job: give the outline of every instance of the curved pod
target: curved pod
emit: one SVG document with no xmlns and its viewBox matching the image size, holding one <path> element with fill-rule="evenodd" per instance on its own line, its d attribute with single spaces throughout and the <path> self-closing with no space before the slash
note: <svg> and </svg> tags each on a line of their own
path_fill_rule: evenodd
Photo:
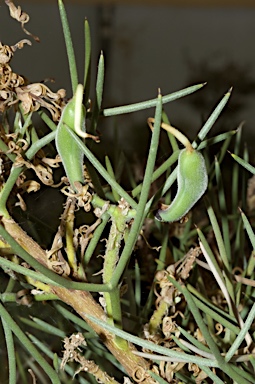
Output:
<svg viewBox="0 0 255 384">
<path fill-rule="evenodd" d="M 204 159 L 201 153 L 195 150 L 190 151 L 185 148 L 179 154 L 177 170 L 177 181 L 178 187 L 176 196 L 170 205 L 165 209 L 160 209 L 156 212 L 155 217 L 157 220 L 167 222 L 174 222 L 179 220 L 186 215 L 193 206 L 199 200 L 206 190 L 208 185 L 208 177 Z"/>
<path fill-rule="evenodd" d="M 84 183 L 83 166 L 83 159 L 84 155 L 78 145 L 70 135 L 66 127 L 68 126 L 71 129 L 77 132 L 80 136 L 85 137 L 87 136 L 85 129 L 85 109 L 82 103 L 83 87 L 79 84 L 76 92 L 73 98 L 68 103 L 63 110 L 57 129 L 55 141 L 57 150 L 61 158 L 66 174 L 73 189 L 76 190 L 75 186 L 75 182 Z M 78 133 L 77 130 L 77 120 L 78 122 Z"/>
</svg>

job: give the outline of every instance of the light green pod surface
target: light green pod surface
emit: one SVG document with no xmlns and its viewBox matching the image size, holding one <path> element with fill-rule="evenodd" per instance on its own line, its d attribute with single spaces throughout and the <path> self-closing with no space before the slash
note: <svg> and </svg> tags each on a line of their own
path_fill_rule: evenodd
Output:
<svg viewBox="0 0 255 384">
<path fill-rule="evenodd" d="M 83 166 L 83 158 L 84 156 L 77 144 L 70 135 L 67 129 L 67 125 L 70 129 L 74 130 L 74 123 L 75 105 L 76 101 L 74 96 L 68 103 L 63 110 L 61 118 L 58 125 L 55 139 L 56 145 L 57 150 L 61 158 L 66 174 L 73 189 L 76 190 L 74 182 L 84 183 Z M 81 129 L 85 132 L 85 109 L 82 105 L 81 112 L 82 116 L 81 117 L 82 126 Z"/>
<path fill-rule="evenodd" d="M 170 205 L 165 209 L 159 209 L 156 213 L 155 218 L 160 221 L 169 222 L 174 222 L 179 220 L 186 215 L 193 206 L 199 200 L 206 190 L 208 185 L 208 177 L 204 159 L 201 153 L 195 150 L 191 152 L 185 148 L 180 152 L 178 160 L 177 177 L 177 181 L 178 187 L 176 196 Z"/>
</svg>

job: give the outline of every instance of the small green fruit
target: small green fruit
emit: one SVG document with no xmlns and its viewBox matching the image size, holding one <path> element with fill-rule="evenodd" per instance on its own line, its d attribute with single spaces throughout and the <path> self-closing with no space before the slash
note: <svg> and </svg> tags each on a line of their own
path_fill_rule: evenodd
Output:
<svg viewBox="0 0 255 384">
<path fill-rule="evenodd" d="M 177 177 L 178 190 L 174 199 L 170 205 L 165 209 L 160 209 L 156 212 L 155 217 L 157 220 L 167 222 L 174 222 L 179 220 L 185 216 L 198 200 L 199 200 L 206 190 L 208 185 L 208 177 L 204 159 L 201 153 L 195 150 L 191 151 L 185 148 L 180 152 L 178 160 Z"/>
</svg>

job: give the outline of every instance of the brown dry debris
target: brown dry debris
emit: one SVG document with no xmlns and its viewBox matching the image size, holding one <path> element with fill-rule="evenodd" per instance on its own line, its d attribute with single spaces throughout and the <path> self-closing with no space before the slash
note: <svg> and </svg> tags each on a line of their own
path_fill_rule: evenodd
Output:
<svg viewBox="0 0 255 384">
<path fill-rule="evenodd" d="M 34 162 L 34 164 L 30 162 L 25 160 L 20 154 L 17 154 L 14 165 L 15 167 L 19 167 L 26 166 L 27 169 L 33 169 L 37 176 L 43 184 L 50 186 L 52 186 L 54 183 L 53 179 L 52 170 L 49 166 L 45 165 L 44 166 L 40 160 L 41 159 L 36 158 Z"/>
<path fill-rule="evenodd" d="M 68 186 L 66 186 L 62 188 L 61 192 L 67 196 L 76 200 L 76 204 L 78 208 L 82 207 L 85 211 L 85 212 L 89 212 L 91 209 L 92 194 L 89 192 L 89 188 L 93 187 L 93 186 L 90 180 L 86 180 L 86 184 L 84 185 L 83 185 L 79 182 L 75 182 L 75 186 L 78 192 L 74 193 L 72 189 Z"/>
<path fill-rule="evenodd" d="M 184 257 L 174 264 L 169 265 L 165 270 L 157 271 L 155 278 L 155 293 L 156 297 L 155 306 L 156 308 L 149 322 L 145 325 L 144 330 L 145 338 L 150 340 L 157 344 L 173 350 L 182 351 L 176 344 L 172 336 L 173 334 L 178 340 L 180 336 L 180 332 L 178 328 L 178 317 L 184 318 L 183 310 L 186 308 L 183 304 L 185 300 L 183 296 L 173 284 L 169 281 L 168 276 L 170 276 L 176 280 L 182 285 L 189 276 L 197 258 L 201 253 L 200 247 L 196 247 L 190 249 Z M 208 376 L 195 364 L 188 364 L 185 362 L 175 362 L 160 360 L 159 367 L 153 366 L 157 373 L 168 382 L 174 383 L 174 377 L 175 373 L 181 370 L 185 366 L 195 376 L 196 383 L 199 383 Z M 193 336 L 198 340 L 206 344 L 199 329 L 192 332 Z M 147 352 L 144 348 L 142 352 Z"/>
<path fill-rule="evenodd" d="M 32 111 L 37 111 L 41 107 L 48 109 L 51 114 L 54 121 L 58 121 L 60 117 L 63 106 L 63 99 L 65 96 L 65 90 L 61 89 L 57 91 L 57 93 L 52 92 L 47 86 L 41 83 L 35 83 L 24 86 L 16 88 L 16 92 L 17 100 L 20 101 L 25 114 L 26 114 Z"/>
<path fill-rule="evenodd" d="M 172 312 L 175 312 L 175 305 L 180 299 L 177 298 L 181 295 L 176 288 L 171 284 L 167 277 L 170 276 L 181 282 L 182 280 L 186 280 L 189 276 L 197 257 L 200 255 L 201 251 L 199 247 L 189 250 L 187 254 L 180 260 L 176 263 L 168 266 L 166 270 L 162 270 L 157 272 L 155 277 L 156 281 L 155 293 L 157 297 L 157 299 L 155 303 L 157 308 L 162 300 L 166 302 L 171 308 Z M 157 292 L 157 288 L 160 288 L 160 292 Z"/>
<path fill-rule="evenodd" d="M 65 208 L 65 210 L 61 218 L 61 221 L 57 231 L 55 235 L 51 249 L 48 251 L 46 251 L 47 255 L 48 267 L 58 274 L 62 275 L 63 276 L 69 276 L 71 271 L 70 267 L 64 257 L 62 253 L 64 247 L 63 238 L 65 234 L 65 222 L 67 213 Z"/>
<path fill-rule="evenodd" d="M 60 89 L 55 93 L 50 90 L 45 84 L 39 83 L 25 85 L 25 79 L 19 75 L 13 72 L 9 64 L 0 64 L 0 112 L 4 112 L 9 107 L 16 103 L 20 102 L 24 114 L 28 114 L 30 112 L 34 112 L 38 110 L 42 107 L 46 108 L 51 113 L 53 121 L 58 121 L 60 118 L 62 110 L 65 104 L 64 100 L 66 93 L 64 89 Z"/>
<path fill-rule="evenodd" d="M 29 20 L 30 19 L 28 14 L 23 11 L 19 5 L 17 8 L 13 2 L 9 0 L 5 0 L 6 5 L 9 7 L 10 15 L 10 16 L 16 20 L 21 23 L 21 26 L 24 32 L 25 33 L 30 36 L 36 41 L 39 42 L 39 37 L 36 36 L 31 33 L 25 29 L 24 24 L 26 24 Z"/>
<path fill-rule="evenodd" d="M 175 373 L 181 370 L 186 363 L 176 362 L 167 362 L 161 361 L 159 366 L 160 368 L 160 376 L 165 379 L 169 382 L 172 382 Z M 181 352 L 181 349 L 179 348 L 174 348 L 174 350 Z"/>
<path fill-rule="evenodd" d="M 31 43 L 28 39 L 24 39 L 20 41 L 13 46 L 3 45 L 0 41 L 0 64 L 3 65 L 7 65 L 11 60 L 15 51 L 18 49 L 22 49 L 24 47 L 24 43 L 25 44 L 31 45 Z"/>
<path fill-rule="evenodd" d="M 98 383 L 107 383 L 118 384 L 118 382 L 108 375 L 106 372 L 102 371 L 100 367 L 92 360 L 87 360 L 82 354 L 82 349 L 79 347 L 83 346 L 83 347 L 87 345 L 84 337 L 81 332 L 70 336 L 69 338 L 67 337 L 64 338 L 64 353 L 63 358 L 61 364 L 61 369 L 64 369 L 66 363 L 71 362 L 76 362 L 80 364 L 80 366 L 75 372 L 74 376 L 83 371 L 92 374 L 96 379 Z"/>
<path fill-rule="evenodd" d="M 0 42 L 0 112 L 4 112 L 14 104 L 20 102 L 24 113 L 25 114 L 36 111 L 42 107 L 46 108 L 51 113 L 53 121 L 58 121 L 60 118 L 62 109 L 65 105 L 64 99 L 66 95 L 66 91 L 63 89 L 58 90 L 56 93 L 52 92 L 45 84 L 41 83 L 28 84 L 27 80 L 22 76 L 13 72 L 10 63 L 15 51 L 23 48 L 25 44 L 31 45 L 31 41 L 24 39 L 12 46 L 5 45 Z"/>
</svg>

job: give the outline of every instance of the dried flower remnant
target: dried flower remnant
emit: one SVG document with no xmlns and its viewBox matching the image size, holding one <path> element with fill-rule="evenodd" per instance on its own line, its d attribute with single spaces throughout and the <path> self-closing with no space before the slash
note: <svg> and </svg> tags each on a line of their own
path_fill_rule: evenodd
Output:
<svg viewBox="0 0 255 384">
<path fill-rule="evenodd" d="M 11 141 L 8 142 L 9 151 L 8 149 L 7 153 L 14 153 L 18 155 L 25 151 L 28 147 L 28 144 L 25 139 L 20 139 L 16 141 L 16 142 L 11 140 Z M 16 134 L 12 134 L 10 135 L 5 135 L 8 137 L 13 137 L 17 138 L 17 136 Z M 21 146 L 17 144 L 22 144 L 20 143 L 24 144 Z"/>
<path fill-rule="evenodd" d="M 17 8 L 13 2 L 9 0 L 5 0 L 6 5 L 9 7 L 10 15 L 10 16 L 16 20 L 21 23 L 21 26 L 24 32 L 25 33 L 30 36 L 36 41 L 38 42 L 40 41 L 39 37 L 36 36 L 31 33 L 26 29 L 25 30 L 24 24 L 25 24 L 30 21 L 28 20 L 30 19 L 28 14 L 23 11 L 19 5 Z"/>
<path fill-rule="evenodd" d="M 52 170 L 48 165 L 44 166 L 38 158 L 37 157 L 33 164 L 30 162 L 23 159 L 21 155 L 18 154 L 15 160 L 14 167 L 19 167 L 26 166 L 27 169 L 33 169 L 37 176 L 43 184 L 50 186 L 52 186 L 54 183 L 53 179 Z"/>
<path fill-rule="evenodd" d="M 92 193 L 89 192 L 90 185 L 89 183 L 84 185 L 78 182 L 75 182 L 76 190 L 77 188 L 77 193 L 73 192 L 72 188 L 68 186 L 63 187 L 61 191 L 65 195 L 70 197 L 76 199 L 76 203 L 78 207 L 80 207 L 84 208 L 85 212 L 89 212 L 91 209 Z"/>
<path fill-rule="evenodd" d="M 203 380 L 207 378 L 208 376 L 202 369 L 198 367 L 198 365 L 193 363 L 189 363 L 188 366 L 188 370 L 191 372 L 193 372 L 193 376 L 195 377 L 196 384 L 203 382 Z"/>
<path fill-rule="evenodd" d="M 197 257 L 200 255 L 201 251 L 199 247 L 189 250 L 187 254 L 180 260 L 174 264 L 168 266 L 166 270 L 158 271 L 155 277 L 156 281 L 156 287 L 154 288 L 160 287 L 160 293 L 155 290 L 155 293 L 157 297 L 156 304 L 155 302 L 157 308 L 162 300 L 172 307 L 172 311 L 175 311 L 175 305 L 181 300 L 180 295 L 176 288 L 168 281 L 168 275 L 180 281 L 185 280 L 189 277 L 190 272 L 192 269 Z"/>
<path fill-rule="evenodd" d="M 82 350 L 81 347 L 85 347 L 87 344 L 84 337 L 81 333 L 73 334 L 69 337 L 64 337 L 64 353 L 60 368 L 63 369 L 68 362 L 76 362 L 80 364 L 80 368 L 77 369 L 74 375 L 75 377 L 79 373 L 83 371 L 92 374 L 95 378 L 98 383 L 106 383 L 119 384 L 114 378 L 110 377 L 106 372 L 102 371 L 100 367 L 92 360 L 88 360 L 81 354 Z"/>
<path fill-rule="evenodd" d="M 0 112 L 4 112 L 7 108 L 9 106 L 16 102 L 15 89 L 16 87 L 24 85 L 25 81 L 23 77 L 13 72 L 9 64 L 10 61 L 17 47 L 22 48 L 25 42 L 31 45 L 31 43 L 27 40 L 23 40 L 21 45 L 21 41 L 14 46 L 3 45 L 0 41 Z"/>
<path fill-rule="evenodd" d="M 58 121 L 61 115 L 62 109 L 64 105 L 63 99 L 65 98 L 66 93 L 64 89 L 60 89 L 55 93 L 50 90 L 47 86 L 41 83 L 33 83 L 35 84 L 30 84 L 21 87 L 17 87 L 16 92 L 17 100 L 20 101 L 25 114 L 26 114 L 32 111 L 36 111 L 43 107 L 49 110 L 51 114 L 54 121 Z"/>
<path fill-rule="evenodd" d="M 22 189 L 21 193 L 27 192 L 25 193 L 37 192 L 40 188 L 40 184 L 37 182 L 33 180 L 28 180 L 24 182 L 21 186 L 21 191 Z"/>
<path fill-rule="evenodd" d="M 94 231 L 101 222 L 101 221 L 102 220 L 98 219 L 91 225 L 83 225 L 78 228 L 77 227 L 74 231 L 74 240 L 73 238 L 75 250 L 76 249 L 77 251 L 79 246 L 80 248 L 80 255 L 84 255 L 86 249 L 88 244 L 92 238 L 93 236 Z"/>
<path fill-rule="evenodd" d="M 24 77 L 21 76 L 12 71 L 10 64 L 9 64 L 17 48 L 19 49 L 23 48 L 24 44 L 31 44 L 30 40 L 22 40 L 13 46 L 3 45 L 0 41 L 0 112 L 4 112 L 9 107 L 16 103 L 20 102 L 23 109 L 23 113 L 26 114 L 36 111 L 42 107 L 48 109 L 51 114 L 54 121 L 59 121 L 63 108 L 65 104 L 64 100 L 66 93 L 64 89 L 60 89 L 55 93 L 50 90 L 45 84 L 41 83 L 28 84 Z"/>
<path fill-rule="evenodd" d="M 24 44 L 32 45 L 30 41 L 27 39 L 23 39 L 17 43 L 13 46 L 3 45 L 0 41 L 0 63 L 1 65 L 8 64 L 11 60 L 15 51 L 18 49 L 22 49 L 24 46 Z"/>
<path fill-rule="evenodd" d="M 173 382 L 174 374 L 179 371 L 184 367 L 185 363 L 181 362 L 167 362 L 161 361 L 160 364 L 160 373 L 161 377 L 172 383 Z M 174 350 L 181 352 L 183 351 L 179 348 L 174 348 Z"/>
<path fill-rule="evenodd" d="M 61 369 L 64 369 L 65 366 L 68 361 L 73 361 L 74 357 L 75 349 L 82 350 L 78 347 L 82 346 L 86 346 L 87 344 L 84 337 L 81 333 L 76 333 L 78 334 L 72 334 L 69 338 L 67 337 L 64 338 L 64 355 L 61 364 Z"/>
<path fill-rule="evenodd" d="M 64 99 L 66 95 L 65 90 L 61 89 L 55 93 L 51 91 L 48 87 L 41 83 L 29 84 L 26 79 L 13 71 L 10 65 L 10 62 L 13 57 L 15 50 L 23 48 L 25 44 L 30 45 L 32 44 L 28 39 L 24 39 L 12 46 L 5 45 L 0 42 L 0 112 L 5 112 L 6 109 L 16 103 L 21 102 L 24 114 L 36 111 L 41 107 L 48 109 L 51 114 L 54 121 L 58 121 L 60 118 L 62 109 L 65 104 Z M 7 0 L 5 1 L 9 8 L 11 17 L 20 22 L 23 30 L 26 34 L 32 37 L 39 42 L 39 38 L 33 35 L 24 28 L 24 24 L 29 21 L 29 17 L 26 13 L 22 11 L 20 7 L 16 7 L 13 2 Z"/>
<path fill-rule="evenodd" d="M 27 209 L 25 201 L 23 199 L 19 193 L 17 193 L 17 197 L 19 201 L 15 203 L 15 206 L 20 206 L 23 211 L 26 211 Z"/>
</svg>

